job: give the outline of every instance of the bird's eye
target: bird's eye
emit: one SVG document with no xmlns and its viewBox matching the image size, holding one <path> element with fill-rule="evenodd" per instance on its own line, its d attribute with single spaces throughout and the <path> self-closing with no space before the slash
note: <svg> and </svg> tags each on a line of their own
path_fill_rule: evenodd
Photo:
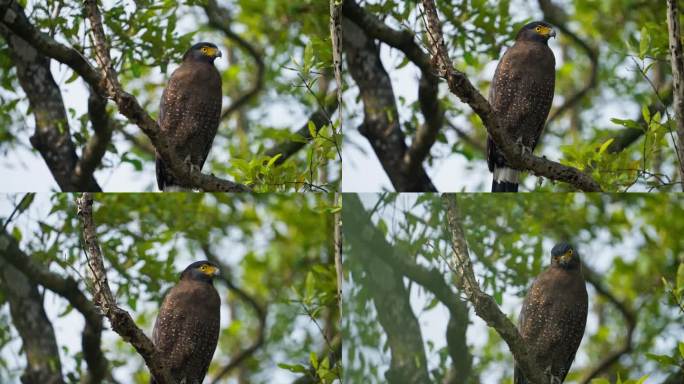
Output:
<svg viewBox="0 0 684 384">
<path fill-rule="evenodd" d="M 201 50 L 202 52 L 206 53 L 208 50 L 208 48 L 206 47 L 202 47 Z"/>
<path fill-rule="evenodd" d="M 201 271 L 205 271 L 207 268 L 207 266 L 206 265 L 202 265 L 200 268 Z"/>
<path fill-rule="evenodd" d="M 541 32 L 541 28 L 542 27 L 538 26 L 534 29 L 538 32 Z"/>
<path fill-rule="evenodd" d="M 573 250 L 571 249 L 569 250 L 568 251 L 568 255 L 571 256 L 573 255 Z"/>
</svg>

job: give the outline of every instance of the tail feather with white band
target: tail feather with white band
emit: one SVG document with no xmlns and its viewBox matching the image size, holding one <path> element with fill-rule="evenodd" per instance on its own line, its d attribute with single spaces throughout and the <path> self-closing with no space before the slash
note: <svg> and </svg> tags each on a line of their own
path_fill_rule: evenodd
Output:
<svg viewBox="0 0 684 384">
<path fill-rule="evenodd" d="M 518 192 L 518 188 L 519 178 L 520 171 L 507 167 L 495 166 L 493 171 L 492 192 Z"/>
</svg>

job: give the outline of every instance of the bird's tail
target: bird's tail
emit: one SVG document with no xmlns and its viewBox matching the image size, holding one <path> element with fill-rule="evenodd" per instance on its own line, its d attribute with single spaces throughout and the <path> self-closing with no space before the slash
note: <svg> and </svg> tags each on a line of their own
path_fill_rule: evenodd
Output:
<svg viewBox="0 0 684 384">
<path fill-rule="evenodd" d="M 518 192 L 518 182 L 520 171 L 508 167 L 498 166 L 494 166 L 493 177 L 491 192 Z"/>
<path fill-rule="evenodd" d="M 192 191 L 192 188 L 187 188 L 180 186 L 172 175 L 170 171 L 161 158 L 157 153 L 155 162 L 156 170 L 156 178 L 158 187 L 160 191 L 167 192 L 175 192 Z"/>
</svg>

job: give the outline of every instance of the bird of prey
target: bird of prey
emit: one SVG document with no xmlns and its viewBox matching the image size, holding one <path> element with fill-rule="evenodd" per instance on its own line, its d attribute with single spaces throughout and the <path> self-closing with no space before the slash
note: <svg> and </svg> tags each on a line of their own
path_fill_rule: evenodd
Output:
<svg viewBox="0 0 684 384">
<path fill-rule="evenodd" d="M 556 37 L 554 29 L 548 23 L 537 21 L 526 25 L 518 32 L 514 45 L 505 52 L 496 69 L 489 93 L 489 101 L 494 111 L 498 114 L 501 127 L 510 138 L 523 145 L 526 151 L 532 152 L 536 146 L 543 130 L 553 99 L 555 83 L 555 58 L 547 43 L 550 37 Z M 496 146 L 492 139 L 488 136 L 487 145 L 487 158 L 489 170 L 493 173 L 492 192 L 517 192 L 520 171 L 509 166 L 503 154 Z"/>
<path fill-rule="evenodd" d="M 221 88 L 221 78 L 213 60 L 221 56 L 221 51 L 213 43 L 201 42 L 194 45 L 184 54 L 181 65 L 173 72 L 163 93 L 160 104 L 159 123 L 161 134 L 165 136 L 172 149 L 180 159 L 188 162 L 192 168 L 201 169 L 206 159 L 217 131 L 220 119 L 222 95 Z M 156 159 L 156 176 L 159 189 L 163 191 L 182 190 L 189 187 L 185 182 L 174 176 L 157 152 Z"/>
<path fill-rule="evenodd" d="M 552 258 L 550 266 L 536 278 L 523 302 L 518 328 L 531 356 L 547 375 L 551 384 L 559 384 L 563 382 L 570 369 L 584 333 L 588 310 L 588 298 L 579 255 L 572 246 L 566 243 L 559 243 L 551 250 Z M 514 384 L 527 384 L 528 382 L 516 365 L 514 376 Z"/>
<path fill-rule="evenodd" d="M 218 272 L 218 267 L 213 263 L 206 261 L 198 261 L 189 265 L 180 275 L 180 280 L 168 293 L 164 299 L 154 326 L 153 335 L 154 345 L 165 359 L 172 376 L 177 383 L 192 384 L 202 384 L 217 345 L 220 323 L 220 298 L 213 284 L 213 278 Z M 152 377 L 151 384 L 157 383 Z"/>
</svg>

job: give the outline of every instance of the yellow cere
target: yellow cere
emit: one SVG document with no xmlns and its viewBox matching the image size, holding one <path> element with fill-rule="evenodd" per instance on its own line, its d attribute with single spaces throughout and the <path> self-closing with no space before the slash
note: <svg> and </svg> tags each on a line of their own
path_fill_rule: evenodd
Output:
<svg viewBox="0 0 684 384">
<path fill-rule="evenodd" d="M 538 25 L 535 29 L 535 31 L 539 34 L 544 36 L 548 36 L 552 32 L 552 28 L 546 27 L 547 26 Z"/>
<path fill-rule="evenodd" d="M 202 273 L 209 275 L 214 275 L 218 272 L 218 268 L 215 267 L 208 264 L 204 264 L 199 268 Z"/>
<path fill-rule="evenodd" d="M 204 55 L 212 57 L 217 56 L 218 50 L 218 49 L 211 47 L 202 47 L 200 50 Z"/>
</svg>

